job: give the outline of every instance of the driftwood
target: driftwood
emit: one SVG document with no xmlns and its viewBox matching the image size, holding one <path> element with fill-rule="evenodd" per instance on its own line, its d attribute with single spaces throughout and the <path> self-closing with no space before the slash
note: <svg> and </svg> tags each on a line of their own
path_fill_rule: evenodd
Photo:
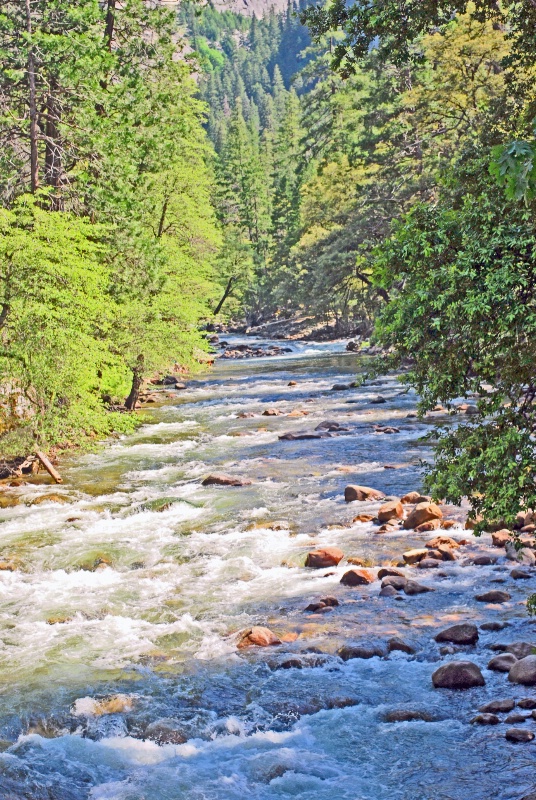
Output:
<svg viewBox="0 0 536 800">
<path fill-rule="evenodd" d="M 50 461 L 45 454 L 38 450 L 34 451 L 36 456 L 39 461 L 48 472 L 54 480 L 55 482 L 59 484 L 63 482 L 63 480 L 57 471 L 53 466 Z"/>
</svg>

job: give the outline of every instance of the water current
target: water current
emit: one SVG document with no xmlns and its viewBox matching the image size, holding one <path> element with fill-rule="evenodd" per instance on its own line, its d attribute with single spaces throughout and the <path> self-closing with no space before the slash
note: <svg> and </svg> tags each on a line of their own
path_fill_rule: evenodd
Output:
<svg viewBox="0 0 536 800">
<path fill-rule="evenodd" d="M 512 582 L 504 556 L 491 566 L 472 566 L 470 552 L 492 552 L 489 537 L 468 546 L 457 561 L 417 577 L 436 591 L 399 600 L 379 596 L 379 582 L 352 589 L 339 584 L 348 562 L 327 570 L 304 569 L 304 555 L 316 545 L 333 545 L 376 566 L 399 561 L 402 552 L 430 537 L 410 532 L 376 534 L 372 523 L 350 523 L 357 513 L 377 510 L 378 504 L 343 502 L 346 483 L 364 484 L 397 496 L 419 487 L 419 461 L 430 456 L 422 437 L 442 416 L 423 421 L 410 416 L 417 399 L 392 376 L 344 392 L 330 389 L 367 369 L 366 361 L 344 351 L 344 343 L 292 345 L 292 353 L 276 358 L 220 362 L 181 391 L 163 391 L 141 429 L 94 454 L 77 457 L 62 465 L 64 485 L 52 487 L 46 477 L 6 492 L 21 502 L 0 512 L 0 558 L 12 566 L 0 572 L 0 799 L 5 800 L 264 800 L 517 800 L 534 788 L 536 744 L 512 745 L 504 739 L 504 723 L 490 729 L 469 724 L 477 708 L 489 698 L 530 696 L 530 690 L 509 685 L 504 674 L 485 669 L 496 641 L 530 640 L 534 629 L 524 605 L 531 581 Z M 464 620 L 508 622 L 501 633 L 481 631 L 478 644 L 462 651 L 483 669 L 486 686 L 463 692 L 433 689 L 430 676 L 440 663 L 460 655 L 442 655 L 432 636 L 442 627 Z M 401 637 L 417 651 L 343 662 L 336 651 L 347 643 L 383 644 L 392 636 Z M 269 626 L 284 642 L 278 647 L 237 650 L 238 633 L 253 625 Z M 349 429 L 320 440 L 281 441 L 277 437 L 287 431 L 311 430 L 328 418 Z M 474 603 L 476 589 L 495 588 L 498 581 L 513 595 L 500 607 Z M 249 478 L 252 485 L 240 487 L 201 486 L 203 478 L 214 471 Z M 341 605 L 326 614 L 304 613 L 305 606 L 327 594 L 337 597 Z M 397 709 L 420 711 L 423 719 L 388 723 L 386 713 Z M 374 423 L 399 427 L 400 433 L 382 434 L 373 430 Z M 280 416 L 262 416 L 269 407 L 285 412 Z M 468 534 L 460 527 L 448 532 L 460 538 Z M 308 416 L 288 417 L 295 408 Z M 380 393 L 387 403 L 370 403 Z"/>
</svg>

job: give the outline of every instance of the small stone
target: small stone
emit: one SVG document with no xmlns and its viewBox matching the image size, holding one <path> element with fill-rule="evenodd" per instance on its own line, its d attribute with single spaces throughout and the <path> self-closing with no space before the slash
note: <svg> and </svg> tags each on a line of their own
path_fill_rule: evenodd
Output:
<svg viewBox="0 0 536 800">
<path fill-rule="evenodd" d="M 241 649 L 251 646 L 257 646 L 262 647 L 280 645 L 281 641 L 270 629 L 259 626 L 254 626 L 242 633 L 237 647 Z"/>
<path fill-rule="evenodd" d="M 393 710 L 386 713 L 383 718 L 385 722 L 392 723 L 402 722 L 419 721 L 431 722 L 434 718 L 429 712 L 421 710 L 401 709 Z"/>
<path fill-rule="evenodd" d="M 437 568 L 440 562 L 432 558 L 424 558 L 419 561 L 417 566 L 421 569 L 428 569 Z"/>
<path fill-rule="evenodd" d="M 496 632 L 502 630 L 507 627 L 507 623 L 498 621 L 489 621 L 491 622 L 486 622 L 480 625 L 480 629 L 484 631 L 491 631 Z"/>
<path fill-rule="evenodd" d="M 475 600 L 480 602 L 491 603 L 495 603 L 500 604 L 506 602 L 511 599 L 511 595 L 509 593 L 499 590 L 492 590 L 485 593 L 475 596 Z"/>
<path fill-rule="evenodd" d="M 520 713 L 514 713 L 509 715 L 505 718 L 504 722 L 508 724 L 519 724 L 525 722 L 529 718 L 524 715 Z"/>
<path fill-rule="evenodd" d="M 536 735 L 530 731 L 526 729 L 521 729 L 511 728 L 506 731 L 505 736 L 506 739 L 514 743 L 525 743 L 529 742 L 533 740 Z"/>
<path fill-rule="evenodd" d="M 406 583 L 403 590 L 407 595 L 411 596 L 423 593 L 434 591 L 432 588 L 425 586 L 414 581 L 409 580 Z"/>
<path fill-rule="evenodd" d="M 479 708 L 479 712 L 488 713 L 507 713 L 511 711 L 515 706 L 515 701 L 509 698 L 508 699 L 494 700 L 490 701 Z"/>
<path fill-rule="evenodd" d="M 371 404 L 383 404 L 387 402 L 386 398 L 382 396 L 379 395 L 374 398 L 373 397 L 370 401 Z"/>
<path fill-rule="evenodd" d="M 530 655 L 516 661 L 512 666 L 509 672 L 508 676 L 509 682 L 518 683 L 525 685 L 532 685 L 536 684 L 536 655 Z"/>
<path fill-rule="evenodd" d="M 408 564 L 417 564 L 420 560 L 429 556 L 429 552 L 428 549 L 412 549 L 403 553 L 403 557 L 404 561 Z"/>
<path fill-rule="evenodd" d="M 497 563 L 497 558 L 494 556 L 485 555 L 476 556 L 471 562 L 475 565 L 482 566 L 486 566 L 493 565 Z"/>
<path fill-rule="evenodd" d="M 414 528 L 435 519 L 442 519 L 443 515 L 441 509 L 436 504 L 429 502 L 421 502 L 416 504 L 416 505 L 404 522 L 404 529 L 410 529 Z"/>
<path fill-rule="evenodd" d="M 491 713 L 481 713 L 476 716 L 470 720 L 471 724 L 488 725 L 494 725 L 499 724 L 500 720 L 495 714 Z"/>
<path fill-rule="evenodd" d="M 235 477 L 223 474 L 211 474 L 201 482 L 203 486 L 216 485 L 237 487 L 251 485 L 252 481 L 245 478 Z"/>
<path fill-rule="evenodd" d="M 331 607 L 335 607 L 339 606 L 339 602 L 338 599 L 332 596 L 326 596 L 328 597 L 321 598 L 320 602 L 324 603 L 327 606 Z"/>
<path fill-rule="evenodd" d="M 340 383 L 333 385 L 331 388 L 332 391 L 343 391 L 347 390 L 351 388 L 349 384 L 345 384 Z"/>
<path fill-rule="evenodd" d="M 376 656 L 383 657 L 385 652 L 379 647 L 371 645 L 347 645 L 338 650 L 337 654 L 342 660 L 347 661 L 353 659 L 369 659 Z"/>
<path fill-rule="evenodd" d="M 402 504 L 399 500 L 395 499 L 387 502 L 382 505 L 378 511 L 378 520 L 382 523 L 386 523 L 392 520 L 399 520 L 403 519 L 404 511 Z"/>
<path fill-rule="evenodd" d="M 330 567 L 337 566 L 344 556 L 344 553 L 339 549 L 335 547 L 325 547 L 323 548 L 319 548 L 308 553 L 305 563 L 306 567 L 317 569 L 321 569 Z"/>
<path fill-rule="evenodd" d="M 392 637 L 387 644 L 388 652 L 399 651 L 409 654 L 414 654 L 415 650 L 412 646 L 408 644 L 401 639 L 397 637 Z"/>
<path fill-rule="evenodd" d="M 382 492 L 368 487 L 356 485 L 348 485 L 345 489 L 344 497 L 346 502 L 380 500 L 386 496 Z"/>
<path fill-rule="evenodd" d="M 513 654 L 507 653 L 495 656 L 488 662 L 487 669 L 494 671 L 505 672 L 509 672 L 512 666 L 517 662 L 517 658 Z"/>
<path fill-rule="evenodd" d="M 474 624 L 468 623 L 462 623 L 450 627 L 438 633 L 435 637 L 435 641 L 440 642 L 449 642 L 460 645 L 472 645 L 476 643 L 478 639 L 478 629 Z"/>
<path fill-rule="evenodd" d="M 366 570 L 360 569 L 353 569 L 346 572 L 342 577 L 340 583 L 344 585 L 351 586 L 367 585 L 373 582 L 375 579 L 373 574 Z"/>
<path fill-rule="evenodd" d="M 374 518 L 375 517 L 371 514 L 360 514 L 355 517 L 354 517 L 352 521 L 353 523 L 357 522 L 368 523 L 366 522 L 371 522 Z"/>
<path fill-rule="evenodd" d="M 511 577 L 516 580 L 523 580 L 530 579 L 534 576 L 526 570 L 514 568 L 510 573 Z"/>
<path fill-rule="evenodd" d="M 321 601 L 318 602 L 309 604 L 304 610 L 304 612 L 317 612 L 325 608 L 326 608 L 326 604 Z"/>
<path fill-rule="evenodd" d="M 297 384 L 297 382 L 293 380 L 292 380 L 288 382 L 287 386 L 296 386 Z"/>
<path fill-rule="evenodd" d="M 383 585 L 380 591 L 378 596 L 382 597 L 397 597 L 398 599 L 398 594 L 396 589 L 392 586 L 388 585 L 384 586 Z"/>
<path fill-rule="evenodd" d="M 381 584 L 382 588 L 389 586 L 393 587 L 395 590 L 399 591 L 403 589 L 407 583 L 407 579 L 403 576 L 397 575 L 392 576 L 388 576 L 383 579 Z"/>
<path fill-rule="evenodd" d="M 263 417 L 264 416 L 280 416 L 284 413 L 283 412 L 277 409 L 273 408 L 269 408 L 262 412 Z"/>
<path fill-rule="evenodd" d="M 517 705 L 521 708 L 525 709 L 530 710 L 536 709 L 536 698 L 525 698 L 518 701 Z"/>
<path fill-rule="evenodd" d="M 485 685 L 485 681 L 479 668 L 476 664 L 468 661 L 451 661 L 438 668 L 432 675 L 432 681 L 435 688 L 445 688 L 461 690 Z"/>
</svg>

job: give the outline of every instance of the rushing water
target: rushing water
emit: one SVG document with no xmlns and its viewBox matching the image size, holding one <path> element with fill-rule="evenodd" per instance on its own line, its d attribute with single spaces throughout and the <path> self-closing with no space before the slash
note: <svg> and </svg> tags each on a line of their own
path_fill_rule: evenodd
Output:
<svg viewBox="0 0 536 800">
<path fill-rule="evenodd" d="M 473 550 L 489 550 L 489 540 L 470 546 L 457 562 L 417 578 L 437 591 L 399 601 L 378 597 L 379 583 L 353 590 L 338 583 L 347 566 L 315 571 L 303 568 L 304 554 L 316 544 L 334 545 L 375 565 L 398 561 L 403 550 L 427 539 L 414 533 L 375 534 L 371 523 L 346 524 L 358 513 L 378 506 L 343 501 L 345 483 L 364 483 L 396 496 L 419 487 L 418 463 L 427 453 L 422 437 L 431 424 L 407 417 L 416 401 L 393 377 L 344 392 L 329 391 L 334 382 L 347 381 L 367 365 L 335 345 L 295 345 L 286 357 L 221 363 L 182 392 L 165 392 L 142 429 L 94 455 L 77 458 L 63 468 L 65 484 L 58 488 L 43 481 L 8 491 L 22 502 L 1 512 L 1 558 L 16 568 L 0 571 L 0 797 L 4 800 L 215 800 L 295 798 L 310 800 L 518 800 L 533 787 L 536 744 L 514 746 L 504 740 L 505 724 L 486 729 L 469 724 L 478 706 L 490 698 L 527 696 L 531 692 L 508 684 L 505 675 L 484 671 L 487 686 L 461 693 L 433 690 L 430 677 L 437 664 L 456 655 L 441 655 L 433 637 L 438 628 L 459 620 L 508 620 L 509 626 L 499 634 L 482 632 L 477 647 L 463 649 L 470 659 L 485 668 L 495 641 L 531 640 L 533 626 L 523 606 L 529 581 L 513 582 L 503 556 L 495 567 L 474 567 L 467 558 Z M 417 653 L 341 661 L 335 653 L 344 642 L 382 643 L 395 634 L 411 644 Z M 237 633 L 253 624 L 268 625 L 287 643 L 270 649 L 237 650 Z M 322 440 L 279 441 L 281 432 L 312 429 L 324 419 L 335 419 L 350 430 Z M 501 607 L 473 603 L 476 588 L 491 588 L 503 581 L 513 599 Z M 202 487 L 202 478 L 215 471 L 251 478 L 251 487 Z M 327 594 L 338 596 L 341 606 L 324 615 L 304 613 L 305 605 Z M 385 714 L 397 708 L 424 711 L 429 721 L 386 723 Z M 308 411 L 308 417 L 260 416 L 269 407 Z M 374 422 L 399 426 L 398 434 L 375 433 Z M 379 391 L 389 401 L 381 405 L 370 404 Z M 273 530 L 262 524 L 284 520 Z M 51 501 L 30 503 L 51 494 Z"/>
</svg>

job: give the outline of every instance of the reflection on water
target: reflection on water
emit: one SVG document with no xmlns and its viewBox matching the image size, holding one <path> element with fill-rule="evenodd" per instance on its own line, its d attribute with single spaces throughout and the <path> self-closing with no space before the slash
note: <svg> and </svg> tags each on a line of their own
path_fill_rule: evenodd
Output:
<svg viewBox="0 0 536 800">
<path fill-rule="evenodd" d="M 221 363 L 182 392 L 164 393 L 142 429 L 94 455 L 79 457 L 65 466 L 63 487 L 25 486 L 9 492 L 21 502 L 1 512 L 1 561 L 10 568 L 0 570 L 0 797 L 57 800 L 230 800 L 242 797 L 369 800 L 511 800 L 519 799 L 532 785 L 532 745 L 518 749 L 505 743 L 503 729 L 479 729 L 467 724 L 485 698 L 520 693 L 506 685 L 504 676 L 486 672 L 487 687 L 455 695 L 432 690 L 430 675 L 441 657 L 432 637 L 438 626 L 454 620 L 508 619 L 509 639 L 530 639 L 533 630 L 524 612 L 522 588 L 509 586 L 513 601 L 498 609 L 473 607 L 474 587 L 509 576 L 506 565 L 475 568 L 456 561 L 444 574 L 421 578 L 437 591 L 398 602 L 378 597 L 379 584 L 351 590 L 339 584 L 345 566 L 312 572 L 303 568 L 305 554 L 315 544 L 333 545 L 374 565 L 398 560 L 402 551 L 425 540 L 414 533 L 376 535 L 371 524 L 349 524 L 356 513 L 376 507 L 343 503 L 344 484 L 357 481 L 397 495 L 419 487 L 417 463 L 428 454 L 420 439 L 433 422 L 406 418 L 416 401 L 393 376 L 346 391 L 331 391 L 332 384 L 350 381 L 367 363 L 344 351 L 344 343 L 298 344 L 284 357 Z M 383 643 L 395 634 L 412 643 L 418 654 L 342 662 L 335 653 L 343 642 Z M 236 650 L 236 633 L 253 624 L 268 625 L 287 641 L 282 647 L 257 652 Z M 349 429 L 330 438 L 280 441 L 282 432 L 312 430 L 324 419 L 335 419 Z M 202 487 L 202 478 L 215 471 L 252 479 L 252 485 L 239 488 Z M 385 710 L 401 707 L 426 711 L 430 721 L 384 723 Z M 306 604 L 327 594 L 338 596 L 340 606 L 324 616 L 302 613 Z M 498 634 L 486 633 L 469 656 L 484 667 Z M 398 427 L 401 432 L 389 435 L 374 432 L 375 422 Z M 264 416 L 269 407 L 283 412 L 282 416 Z M 370 403 L 379 393 L 386 403 Z M 49 493 L 55 497 L 31 506 Z"/>
</svg>

